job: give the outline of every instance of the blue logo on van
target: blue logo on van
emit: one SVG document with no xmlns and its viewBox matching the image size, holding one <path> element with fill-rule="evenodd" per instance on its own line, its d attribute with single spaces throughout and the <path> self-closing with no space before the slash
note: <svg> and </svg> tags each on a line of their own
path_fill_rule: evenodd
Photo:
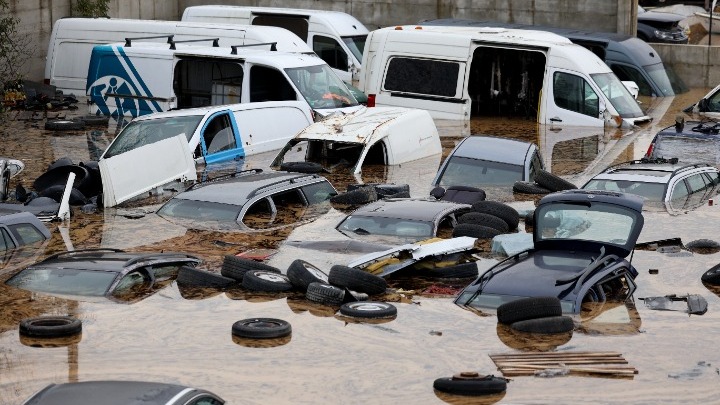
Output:
<svg viewBox="0 0 720 405">
<path fill-rule="evenodd" d="M 133 64 L 120 46 L 101 45 L 93 48 L 89 69 L 87 92 L 91 101 L 100 113 L 117 119 L 123 116 L 129 116 L 134 117 L 155 112 L 163 111 L 156 100 L 152 100 L 153 96 L 144 82 Z"/>
</svg>

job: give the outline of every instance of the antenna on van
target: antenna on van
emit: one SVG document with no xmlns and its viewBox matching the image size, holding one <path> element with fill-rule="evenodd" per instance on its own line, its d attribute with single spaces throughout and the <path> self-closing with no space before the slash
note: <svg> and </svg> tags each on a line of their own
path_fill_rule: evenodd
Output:
<svg viewBox="0 0 720 405">
<path fill-rule="evenodd" d="M 170 49 L 176 49 L 175 44 L 180 43 L 198 42 L 207 41 L 213 41 L 212 43 L 212 47 L 219 47 L 219 38 L 208 38 L 206 39 L 196 39 L 188 40 L 170 41 Z"/>
<path fill-rule="evenodd" d="M 171 44 L 173 41 L 174 35 L 158 35 L 160 36 L 139 37 L 125 38 L 125 47 L 130 47 L 132 46 L 131 41 L 134 40 L 157 39 L 160 38 L 167 38 L 167 43 Z"/>
<path fill-rule="evenodd" d="M 277 51 L 277 47 L 276 46 L 277 42 L 269 42 L 267 43 L 246 44 L 240 45 L 232 45 L 231 48 L 231 54 L 236 55 L 237 53 L 237 48 L 244 47 L 257 46 L 270 45 L 270 51 Z"/>
</svg>

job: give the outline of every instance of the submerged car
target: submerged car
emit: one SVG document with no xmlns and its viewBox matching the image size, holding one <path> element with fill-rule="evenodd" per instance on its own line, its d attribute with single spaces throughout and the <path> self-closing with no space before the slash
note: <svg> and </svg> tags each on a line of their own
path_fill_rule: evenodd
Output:
<svg viewBox="0 0 720 405">
<path fill-rule="evenodd" d="M 636 288 L 634 280 L 638 273 L 627 258 L 633 250 L 644 223 L 642 212 L 643 200 L 636 195 L 613 192 L 582 190 L 567 190 L 547 195 L 541 199 L 535 211 L 532 248 L 509 257 L 493 266 L 462 290 L 455 300 L 456 304 L 483 310 L 494 310 L 502 304 L 526 297 L 556 297 L 560 299 L 563 313 L 579 314 L 582 302 L 624 301 L 631 297 Z"/>
<path fill-rule="evenodd" d="M 709 92 L 700 100 L 696 103 L 684 109 L 684 112 L 689 113 L 696 113 L 702 116 L 714 119 L 720 118 L 720 85 L 718 85 Z M 712 123 L 716 125 L 716 122 Z"/>
<path fill-rule="evenodd" d="M 679 44 L 684 44 L 688 43 L 689 39 L 685 28 L 680 25 L 680 22 L 685 19 L 685 16 L 672 13 L 652 11 L 647 11 L 642 7 L 638 5 L 637 28 L 637 37 L 647 42 Z"/>
<path fill-rule="evenodd" d="M 677 158 L 680 162 L 691 163 L 705 163 L 715 165 L 720 165 L 720 130 L 720 123 L 713 121 L 685 121 L 679 118 L 675 124 L 662 129 L 653 138 L 646 152 L 645 159 L 658 159 Z"/>
<path fill-rule="evenodd" d="M 58 253 L 25 268 L 6 281 L 7 285 L 30 291 L 65 297 L 79 297 L 84 300 L 92 300 L 105 298 L 115 302 L 130 303 L 138 301 L 154 293 L 174 279 L 181 266 L 194 266 L 201 262 L 200 258 L 182 253 L 136 253 L 126 252 L 116 249 L 89 249 Z"/>
<path fill-rule="evenodd" d="M 21 212 L 5 214 L 0 209 L 0 252 L 13 249 L 22 246 L 44 241 L 51 238 L 51 234 L 45 225 L 34 215 L 28 212 Z"/>
</svg>

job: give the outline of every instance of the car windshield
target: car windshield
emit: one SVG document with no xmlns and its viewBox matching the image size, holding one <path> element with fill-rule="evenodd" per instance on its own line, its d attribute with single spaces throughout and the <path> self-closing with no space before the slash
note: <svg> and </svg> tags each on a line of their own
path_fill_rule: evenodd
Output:
<svg viewBox="0 0 720 405">
<path fill-rule="evenodd" d="M 649 74 L 653 80 L 660 88 L 664 96 L 671 96 L 687 92 L 688 88 L 679 76 L 674 71 L 670 66 L 666 66 L 661 62 L 656 64 L 643 66 L 644 68 Z"/>
<path fill-rule="evenodd" d="M 613 106 L 623 118 L 637 118 L 645 115 L 637 102 L 614 73 L 601 73 L 590 75 Z"/>
<path fill-rule="evenodd" d="M 117 275 L 115 272 L 86 270 L 81 270 L 69 268 L 27 268 L 8 280 L 6 284 L 22 289 L 31 291 L 64 295 L 97 296 L 104 296 Z"/>
<path fill-rule="evenodd" d="M 289 68 L 285 69 L 287 74 L 305 99 L 313 109 L 327 109 L 348 107 L 360 105 L 350 92 L 345 84 L 332 70 L 328 65 L 316 65 L 297 68 Z"/>
<path fill-rule="evenodd" d="M 172 117 L 133 121 L 124 128 L 117 136 L 112 143 L 104 153 L 104 158 L 108 158 L 122 154 L 148 144 L 171 138 L 180 134 L 185 134 L 189 141 L 204 115 L 190 115 L 192 116 Z"/>
<path fill-rule="evenodd" d="M 659 202 L 664 200 L 665 187 L 665 183 L 654 183 L 635 181 L 621 180 L 591 179 L 582 189 L 595 190 L 600 190 L 618 192 L 624 192 L 637 195 L 651 202 Z"/>
<path fill-rule="evenodd" d="M 456 156 L 452 156 L 440 178 L 439 186 L 447 186 L 460 185 L 478 187 L 489 185 L 511 185 L 517 181 L 523 180 L 523 166 L 469 158 Z"/>
<path fill-rule="evenodd" d="M 641 213 L 628 208 L 612 204 L 584 201 L 580 202 L 555 203 L 539 206 L 535 213 L 537 227 L 536 232 L 536 241 L 559 239 L 568 239 L 588 241 L 605 244 L 623 245 L 627 243 L 632 234 Z"/>
<path fill-rule="evenodd" d="M 343 41 L 355 57 L 357 61 L 362 61 L 362 58 L 367 37 L 367 35 L 361 35 L 357 36 L 350 36 L 342 37 Z"/>
<path fill-rule="evenodd" d="M 182 218 L 200 221 L 236 222 L 240 212 L 241 207 L 236 205 L 218 203 L 175 198 L 170 200 L 158 210 L 157 214 L 164 217 Z"/>
<path fill-rule="evenodd" d="M 428 238 L 433 237 L 433 226 L 431 222 L 392 218 L 378 217 L 367 217 L 354 215 L 350 215 L 338 225 L 337 229 L 346 234 L 351 233 L 355 235 L 376 235 L 421 238 Z"/>
</svg>

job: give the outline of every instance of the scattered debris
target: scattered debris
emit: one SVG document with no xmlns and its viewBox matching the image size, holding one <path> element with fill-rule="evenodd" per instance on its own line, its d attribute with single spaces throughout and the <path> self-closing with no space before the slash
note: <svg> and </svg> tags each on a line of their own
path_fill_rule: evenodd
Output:
<svg viewBox="0 0 720 405">
<path fill-rule="evenodd" d="M 702 296 L 695 294 L 689 294 L 685 296 L 678 296 L 674 294 L 663 296 L 638 298 L 644 301 L 647 307 L 651 309 L 658 310 L 676 311 L 685 312 L 689 314 L 701 315 L 707 312 L 707 301 Z M 687 309 L 680 308 L 676 308 L 675 302 L 687 302 Z"/>
<path fill-rule="evenodd" d="M 527 353 L 491 354 L 490 356 L 504 376 L 533 376 L 539 371 L 552 374 L 573 375 L 599 374 L 631 377 L 639 372 L 633 367 L 627 366 L 628 362 L 623 358 L 621 353 L 611 352 L 555 352 L 551 353 L 535 352 Z"/>
</svg>

